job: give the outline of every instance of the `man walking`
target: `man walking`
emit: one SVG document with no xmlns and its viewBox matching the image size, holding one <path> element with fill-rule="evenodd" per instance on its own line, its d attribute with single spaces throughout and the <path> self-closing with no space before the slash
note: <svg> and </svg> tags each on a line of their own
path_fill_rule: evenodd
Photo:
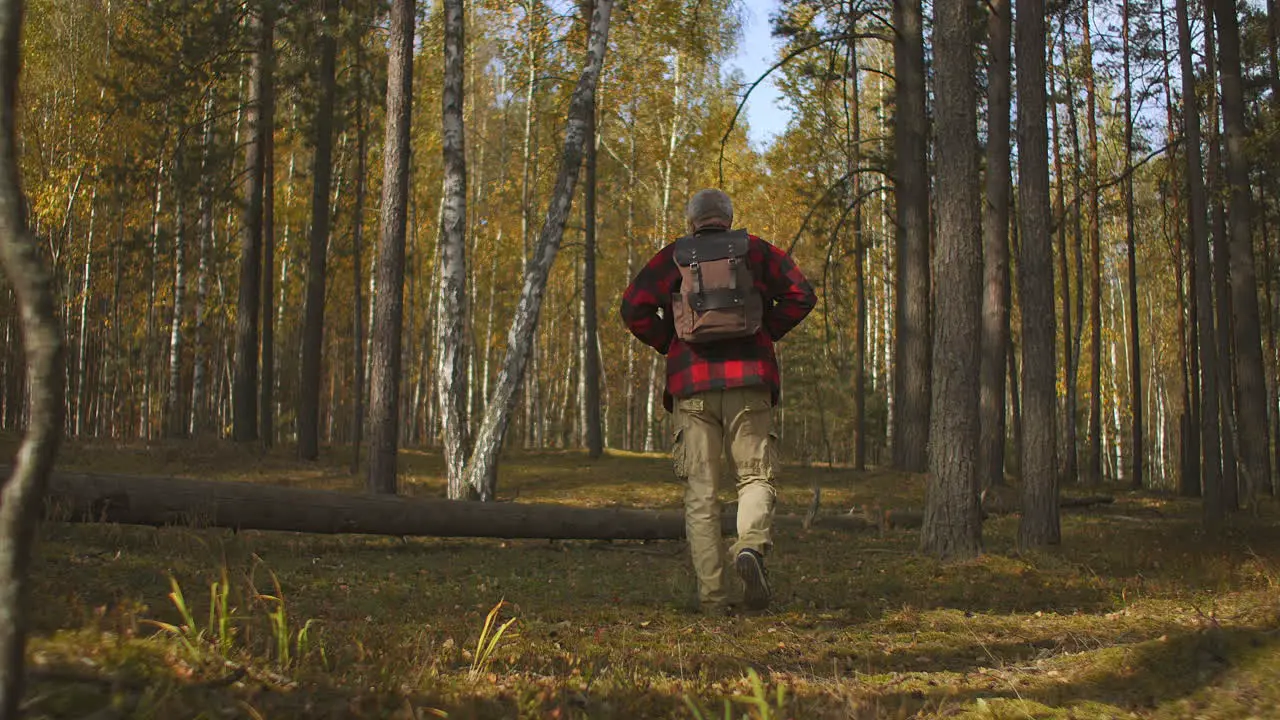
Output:
<svg viewBox="0 0 1280 720">
<path fill-rule="evenodd" d="M 780 374 L 773 344 L 797 325 L 815 305 L 814 290 L 790 257 L 775 246 L 743 230 L 732 231 L 733 205 L 728 195 L 717 189 L 704 189 L 691 196 L 685 211 L 690 234 L 664 247 L 643 268 L 622 295 L 621 317 L 633 335 L 668 358 L 663 405 L 674 414 L 673 460 L 677 476 L 685 483 L 686 529 L 703 612 L 726 611 L 730 604 L 724 576 L 718 487 L 726 454 L 738 490 L 737 541 L 732 548 L 734 567 L 743 582 L 743 602 L 749 609 L 767 609 L 771 594 L 763 562 L 771 547 L 771 526 L 775 497 L 774 481 L 778 461 L 772 409 L 779 399 Z"/>
</svg>

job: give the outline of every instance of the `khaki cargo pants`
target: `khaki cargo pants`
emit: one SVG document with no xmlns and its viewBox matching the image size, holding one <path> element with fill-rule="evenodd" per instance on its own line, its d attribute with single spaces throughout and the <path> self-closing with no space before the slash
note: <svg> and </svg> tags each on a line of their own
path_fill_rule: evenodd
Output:
<svg viewBox="0 0 1280 720">
<path fill-rule="evenodd" d="M 738 497 L 737 528 L 738 539 L 731 549 L 733 556 L 745 548 L 766 555 L 771 546 L 771 527 L 775 498 L 774 480 L 777 464 L 777 441 L 773 431 L 771 391 L 765 385 L 698 393 L 688 398 L 675 398 L 673 460 L 677 476 L 685 483 L 686 532 L 698 585 L 699 597 L 703 607 L 728 604 L 729 594 L 724 576 L 724 560 L 720 518 L 721 508 L 717 495 L 726 458 L 736 480 Z"/>
</svg>

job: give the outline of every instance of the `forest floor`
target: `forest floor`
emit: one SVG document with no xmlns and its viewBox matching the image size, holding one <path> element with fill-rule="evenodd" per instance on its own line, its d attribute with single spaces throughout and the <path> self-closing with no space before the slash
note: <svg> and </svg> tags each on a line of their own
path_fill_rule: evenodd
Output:
<svg viewBox="0 0 1280 720">
<path fill-rule="evenodd" d="M 1280 510 L 1269 500 L 1258 517 L 1238 516 L 1226 536 L 1212 540 L 1201 532 L 1197 503 L 1118 490 L 1114 505 L 1063 512 L 1063 546 L 1047 553 L 1021 554 L 1015 548 L 1017 516 L 991 517 L 984 527 L 987 554 L 972 562 L 942 563 L 916 554 L 918 531 L 778 530 L 770 566 L 776 601 L 766 613 L 707 618 L 693 612 L 694 582 L 683 542 L 575 542 L 420 539 L 45 523 L 36 560 L 27 714 L 33 718 L 648 718 L 1280 718 Z M 350 457 L 333 451 L 314 464 L 294 461 L 288 448 L 268 454 L 213 442 L 122 446 L 85 442 L 65 447 L 60 468 L 293 484 L 358 492 L 362 483 L 344 472 Z M 678 508 L 681 495 L 666 457 L 613 452 L 593 463 L 577 452 L 513 454 L 502 465 L 501 500 Z M 922 507 L 923 478 L 880 471 L 789 467 L 780 485 L 780 512 L 804 512 L 814 480 L 822 485 L 824 509 Z M 403 454 L 403 493 L 442 496 L 441 462 L 436 454 L 410 451 Z M 514 621 L 501 636 L 485 617 L 502 600 L 499 622 Z M 189 614 L 185 618 L 170 595 L 177 587 Z M 476 651 L 483 634 L 491 651 Z"/>
</svg>

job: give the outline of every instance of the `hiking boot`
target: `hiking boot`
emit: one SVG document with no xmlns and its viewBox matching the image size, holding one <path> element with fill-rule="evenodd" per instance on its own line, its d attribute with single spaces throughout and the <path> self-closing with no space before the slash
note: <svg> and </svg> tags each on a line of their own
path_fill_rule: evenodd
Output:
<svg viewBox="0 0 1280 720">
<path fill-rule="evenodd" d="M 762 556 L 756 550 L 744 549 L 737 554 L 735 561 L 735 567 L 744 585 L 744 606 L 751 610 L 765 610 L 769 605 L 771 594 Z"/>
</svg>

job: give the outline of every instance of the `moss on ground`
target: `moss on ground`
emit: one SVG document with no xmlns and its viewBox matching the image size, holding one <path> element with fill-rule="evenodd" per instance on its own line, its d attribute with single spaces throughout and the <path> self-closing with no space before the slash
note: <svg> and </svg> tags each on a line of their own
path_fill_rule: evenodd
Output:
<svg viewBox="0 0 1280 720">
<path fill-rule="evenodd" d="M 770 565 L 777 599 L 765 614 L 712 619 L 691 613 L 694 584 L 682 543 L 516 541 L 336 536 L 49 523 L 42 530 L 37 562 L 28 715 L 37 718 L 128 717 L 395 718 L 557 718 L 726 717 L 773 718 L 1280 718 L 1280 513 L 1270 504 L 1256 517 L 1239 517 L 1225 538 L 1204 537 L 1195 503 L 1119 490 L 1113 505 L 1065 513 L 1062 548 L 1042 553 L 1016 553 L 1016 517 L 992 517 L 984 527 L 987 554 L 973 562 L 943 563 L 915 554 L 917 533 L 782 529 Z M 300 464 L 284 449 L 265 455 L 218 441 L 118 447 L 107 443 L 72 444 L 63 455 L 62 468 L 293 484 L 359 493 L 342 451 Z M 681 494 L 664 456 L 612 452 L 594 463 L 575 451 L 511 455 L 501 467 L 503 500 L 677 508 Z M 779 495 L 780 512 L 804 512 L 814 482 L 823 487 L 824 508 L 920 507 L 922 478 L 883 471 L 789 467 Z M 440 458 L 412 450 L 403 459 L 405 493 L 430 496 L 444 493 Z M 490 656 L 475 657 L 486 615 L 502 599 L 501 617 L 516 619 Z M 228 612 L 210 614 L 210 589 L 226 572 Z M 179 583 L 196 627 L 189 627 L 171 600 L 170 576 Z"/>
</svg>

